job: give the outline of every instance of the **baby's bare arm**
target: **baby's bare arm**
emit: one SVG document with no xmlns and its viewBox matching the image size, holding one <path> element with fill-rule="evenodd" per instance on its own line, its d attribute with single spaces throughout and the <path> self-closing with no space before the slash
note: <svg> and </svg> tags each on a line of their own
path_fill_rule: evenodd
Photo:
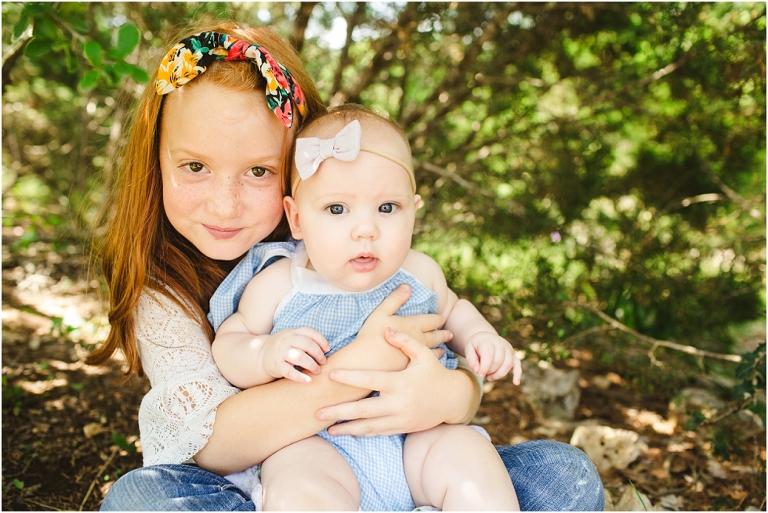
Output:
<svg viewBox="0 0 768 513">
<path fill-rule="evenodd" d="M 444 328 L 453 333 L 453 339 L 447 344 L 450 349 L 465 357 L 471 370 L 478 375 L 493 380 L 503 377 L 511 370 L 513 371 L 513 383 L 520 384 L 521 365 L 508 341 L 499 336 L 495 329 L 469 301 L 458 298 L 456 294 L 448 288 L 446 280 L 441 268 L 433 259 L 421 253 L 412 250 L 403 267 L 413 274 L 424 284 L 435 292 L 438 297 L 438 313 L 446 319 Z"/>
<path fill-rule="evenodd" d="M 213 357 L 223 376 L 231 383 L 240 388 L 247 388 L 272 381 L 275 378 L 266 372 L 262 361 L 264 345 L 270 336 L 274 314 L 280 300 L 290 289 L 290 269 L 288 259 L 282 259 L 255 276 L 246 287 L 239 304 L 238 311 L 224 321 L 216 334 L 212 347 Z"/>
</svg>

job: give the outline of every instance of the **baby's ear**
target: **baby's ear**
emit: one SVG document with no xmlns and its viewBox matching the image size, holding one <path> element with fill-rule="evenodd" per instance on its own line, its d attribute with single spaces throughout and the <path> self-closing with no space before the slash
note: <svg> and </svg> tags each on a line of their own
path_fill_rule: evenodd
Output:
<svg viewBox="0 0 768 513">
<path fill-rule="evenodd" d="M 300 228 L 298 208 L 296 202 L 293 197 L 286 196 L 283 200 L 284 209 L 286 213 L 286 217 L 290 226 L 292 237 L 298 240 L 302 240 L 303 236 Z"/>
<path fill-rule="evenodd" d="M 416 211 L 424 206 L 424 202 L 421 197 L 420 195 L 416 194 L 415 197 L 415 205 Z"/>
</svg>

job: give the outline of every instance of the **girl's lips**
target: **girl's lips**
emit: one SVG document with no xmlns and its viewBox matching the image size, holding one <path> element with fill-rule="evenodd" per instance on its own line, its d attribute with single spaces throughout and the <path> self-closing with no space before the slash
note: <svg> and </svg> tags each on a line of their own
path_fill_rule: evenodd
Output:
<svg viewBox="0 0 768 513">
<path fill-rule="evenodd" d="M 355 271 L 360 272 L 368 272 L 372 271 L 376 268 L 378 263 L 378 259 L 374 257 L 370 256 L 359 256 L 351 260 L 350 259 L 350 264 Z"/>
<path fill-rule="evenodd" d="M 214 239 L 219 240 L 224 240 L 232 238 L 242 231 L 242 228 L 232 229 L 222 228 L 205 225 L 203 225 L 207 231 L 211 234 Z"/>
</svg>

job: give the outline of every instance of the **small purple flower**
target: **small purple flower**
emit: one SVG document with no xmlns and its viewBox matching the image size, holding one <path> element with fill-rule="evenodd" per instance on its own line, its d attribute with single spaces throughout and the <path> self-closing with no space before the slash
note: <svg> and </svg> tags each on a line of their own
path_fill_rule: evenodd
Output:
<svg viewBox="0 0 768 513">
<path fill-rule="evenodd" d="M 559 232 L 558 231 L 554 231 L 556 232 L 551 233 L 550 237 L 553 243 L 559 243 L 561 240 L 561 236 Z"/>
</svg>

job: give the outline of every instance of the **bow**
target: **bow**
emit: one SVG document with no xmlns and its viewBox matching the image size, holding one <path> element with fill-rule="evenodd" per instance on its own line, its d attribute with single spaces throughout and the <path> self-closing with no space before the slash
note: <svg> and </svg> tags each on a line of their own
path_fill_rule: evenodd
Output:
<svg viewBox="0 0 768 513">
<path fill-rule="evenodd" d="M 347 162 L 355 160 L 361 148 L 361 126 L 358 120 L 353 120 L 340 131 L 332 139 L 306 138 L 297 138 L 296 143 L 296 154 L 295 158 L 297 170 L 302 180 L 307 180 L 316 172 L 323 161 L 329 158 L 334 158 Z"/>
</svg>

